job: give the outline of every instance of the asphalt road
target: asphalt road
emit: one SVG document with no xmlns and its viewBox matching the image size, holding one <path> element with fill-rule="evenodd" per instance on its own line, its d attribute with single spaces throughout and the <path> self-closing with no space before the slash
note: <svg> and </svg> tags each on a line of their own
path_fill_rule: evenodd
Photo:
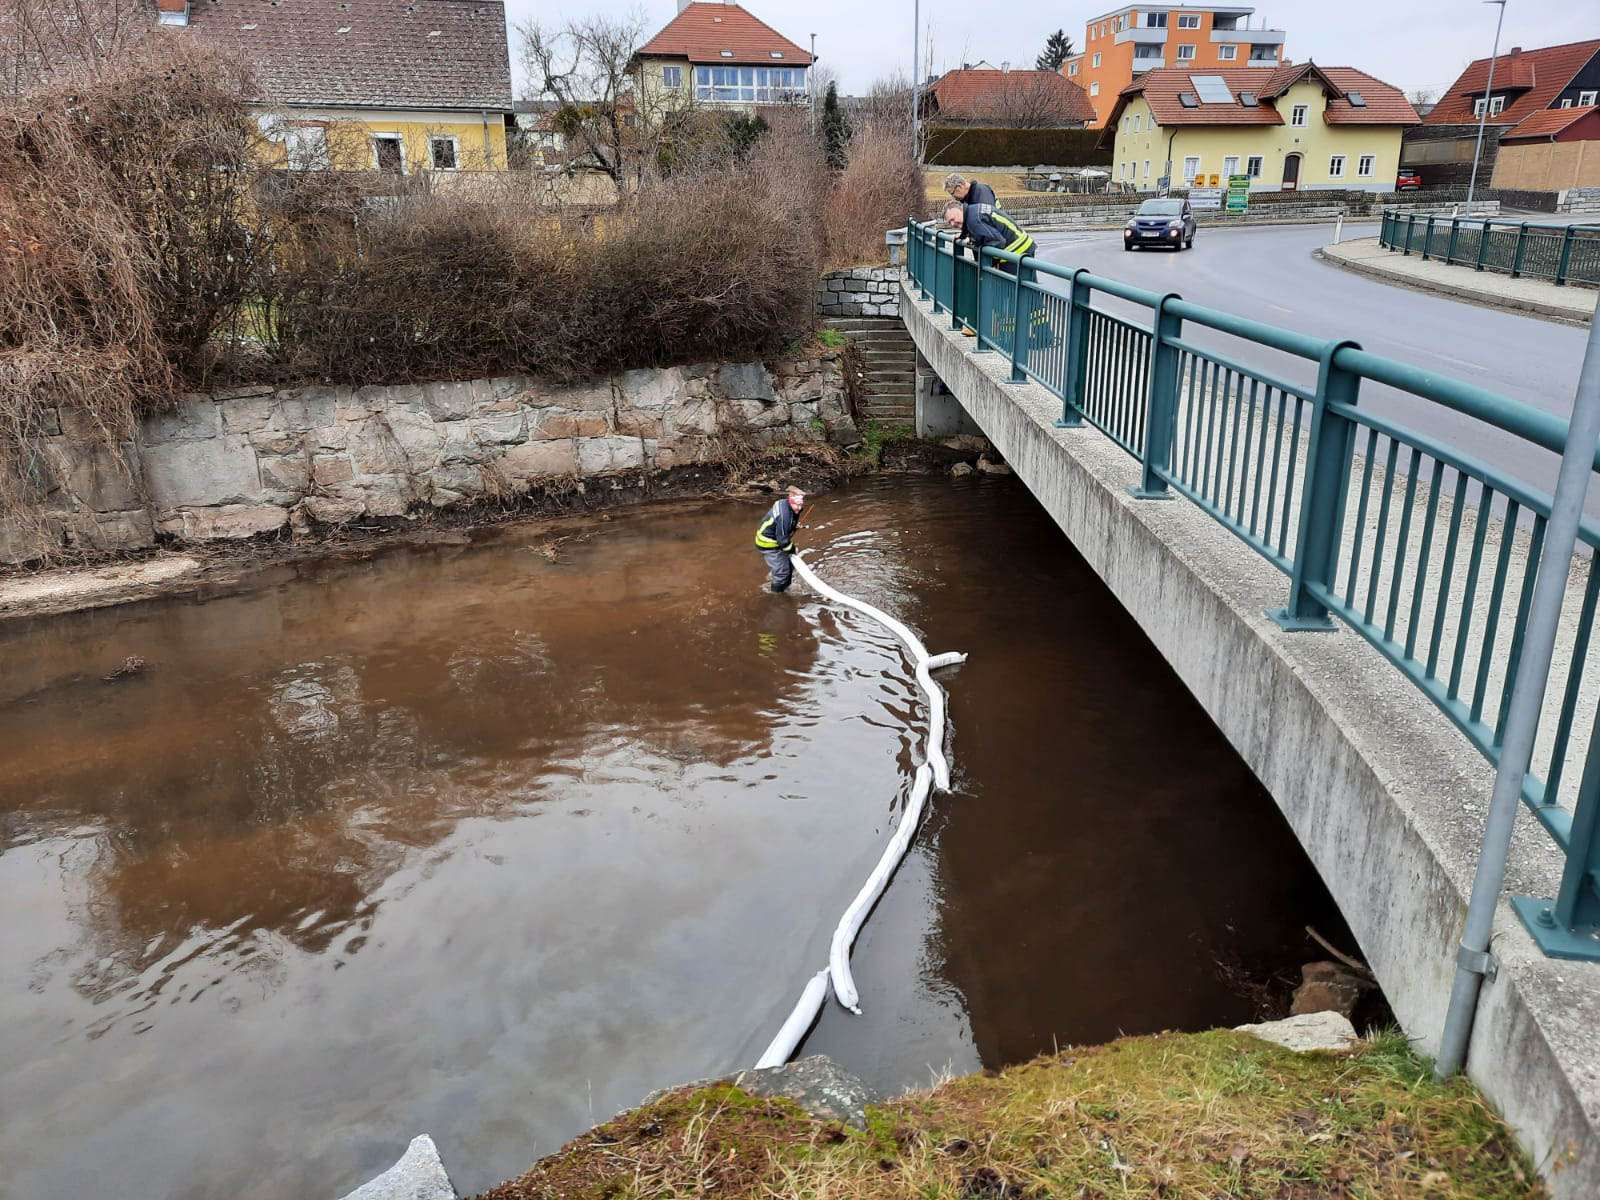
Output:
<svg viewBox="0 0 1600 1200">
<path fill-rule="evenodd" d="M 1387 284 L 1313 259 L 1312 252 L 1332 239 L 1329 224 L 1210 230 L 1201 225 L 1192 250 L 1178 253 L 1158 248 L 1124 252 L 1120 230 L 1039 235 L 1040 255 L 1051 262 L 1080 268 L 1157 292 L 1173 291 L 1194 302 L 1314 336 L 1351 338 L 1368 351 L 1445 374 L 1564 417 L 1570 416 L 1587 330 L 1483 307 Z M 1553 489 L 1560 458 L 1482 423 L 1393 389 L 1364 382 L 1360 405 L 1440 440 L 1547 492 Z M 1195 340 L 1300 384 L 1315 385 L 1316 365 L 1207 330 Z M 1149 310 L 1099 295 L 1094 303 L 1120 314 L 1146 315 Z M 1377 226 L 1345 225 L 1344 238 L 1373 236 Z M 1600 490 L 1591 489 L 1588 511 L 1600 518 Z"/>
</svg>

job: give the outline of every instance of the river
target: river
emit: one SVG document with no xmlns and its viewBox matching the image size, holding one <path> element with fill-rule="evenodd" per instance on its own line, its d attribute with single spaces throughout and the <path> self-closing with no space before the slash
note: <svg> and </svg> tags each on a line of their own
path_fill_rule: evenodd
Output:
<svg viewBox="0 0 1600 1200">
<path fill-rule="evenodd" d="M 35 1200 L 102 1195 L 257 1200 L 338 1195 L 392 1162 L 416 1132 L 431 1133 L 464 1195 L 499 1181 L 655 1088 L 751 1064 L 825 956 L 833 924 L 878 857 L 908 784 L 925 711 L 899 646 L 879 626 L 802 593 L 770 596 L 750 540 L 758 508 L 710 501 L 645 508 L 279 571 L 250 590 L 0 625 L 0 1195 Z M 1117 604 L 1016 480 L 873 477 L 817 498 L 799 539 L 824 577 L 914 623 L 933 651 L 966 650 L 971 661 L 948 672 L 955 771 L 854 956 L 865 1016 L 828 1008 L 808 1042 L 887 1090 L 1126 1033 L 1254 1020 L 1254 981 L 1292 974 L 1312 953 L 1303 926 L 1348 939 L 1332 903 L 1272 802 Z M 131 654 L 146 668 L 114 683 L 102 680 Z"/>
</svg>

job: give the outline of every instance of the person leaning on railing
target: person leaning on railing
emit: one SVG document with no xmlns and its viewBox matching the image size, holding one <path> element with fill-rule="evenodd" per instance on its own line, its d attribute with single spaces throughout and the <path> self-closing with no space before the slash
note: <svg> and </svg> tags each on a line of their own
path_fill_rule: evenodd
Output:
<svg viewBox="0 0 1600 1200">
<path fill-rule="evenodd" d="M 990 247 L 1021 256 L 1031 255 L 1036 250 L 1036 242 L 1024 229 L 1003 213 L 996 211 L 985 214 L 977 204 L 965 204 L 953 199 L 945 207 L 943 215 L 946 222 L 960 231 L 959 238 L 971 244 L 974 257 L 980 265 L 984 262 L 983 249 Z M 1009 274 L 1016 270 L 1013 261 L 997 259 L 992 261 L 996 269 Z M 975 336 L 974 330 L 963 324 L 963 332 L 968 336 Z"/>
<path fill-rule="evenodd" d="M 991 187 L 975 179 L 968 181 L 958 173 L 952 172 L 945 177 L 944 184 L 945 190 L 953 199 L 967 205 L 978 205 L 986 216 L 994 212 L 997 206 L 996 196 Z"/>
</svg>

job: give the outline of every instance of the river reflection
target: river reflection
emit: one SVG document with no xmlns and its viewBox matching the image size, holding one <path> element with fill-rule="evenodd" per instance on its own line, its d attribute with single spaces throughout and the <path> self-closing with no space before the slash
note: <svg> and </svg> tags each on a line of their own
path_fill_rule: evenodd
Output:
<svg viewBox="0 0 1600 1200">
<path fill-rule="evenodd" d="M 429 1131 L 464 1192 L 488 1186 L 655 1087 L 752 1062 L 825 952 L 832 924 L 876 858 L 913 766 L 909 725 L 923 719 L 914 684 L 889 634 L 804 596 L 770 597 L 749 542 L 755 509 L 712 503 L 661 508 L 327 566 L 245 595 L 116 609 L 0 628 L 0 1095 L 0 1195 L 337 1196 Z M 918 479 L 860 484 L 819 499 L 804 537 L 830 576 L 917 622 L 934 649 L 968 649 L 973 660 L 950 678 L 958 795 L 945 798 L 865 934 L 858 957 L 865 1018 L 827 1013 L 810 1042 L 888 1087 L 926 1081 L 930 1068 L 1011 1062 L 1062 1041 L 1248 1017 L 1252 1008 L 1219 959 L 1263 974 L 1300 961 L 1299 925 L 1337 919 L 1270 802 L 1019 485 Z M 148 669 L 116 683 L 100 678 L 135 653 Z"/>
</svg>

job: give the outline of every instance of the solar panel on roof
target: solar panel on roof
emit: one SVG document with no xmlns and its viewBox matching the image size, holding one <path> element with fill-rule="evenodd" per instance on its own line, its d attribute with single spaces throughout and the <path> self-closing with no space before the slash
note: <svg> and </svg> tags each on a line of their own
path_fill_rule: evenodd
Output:
<svg viewBox="0 0 1600 1200">
<path fill-rule="evenodd" d="M 1182 106 L 1186 108 L 1193 108 L 1198 107 L 1200 102 L 1197 96 L 1192 93 L 1185 92 L 1179 94 L 1179 99 Z"/>
<path fill-rule="evenodd" d="M 1257 95 L 1255 92 L 1240 91 L 1239 96 L 1240 104 L 1246 107 L 1259 107 Z"/>
<path fill-rule="evenodd" d="M 1232 104 L 1233 96 L 1223 77 L 1216 75 L 1189 75 L 1201 103 L 1209 103 Z"/>
<path fill-rule="evenodd" d="M 1366 107 L 1366 101 L 1360 92 L 1354 91 L 1345 93 L 1347 98 L 1352 107 L 1361 108 Z"/>
</svg>

